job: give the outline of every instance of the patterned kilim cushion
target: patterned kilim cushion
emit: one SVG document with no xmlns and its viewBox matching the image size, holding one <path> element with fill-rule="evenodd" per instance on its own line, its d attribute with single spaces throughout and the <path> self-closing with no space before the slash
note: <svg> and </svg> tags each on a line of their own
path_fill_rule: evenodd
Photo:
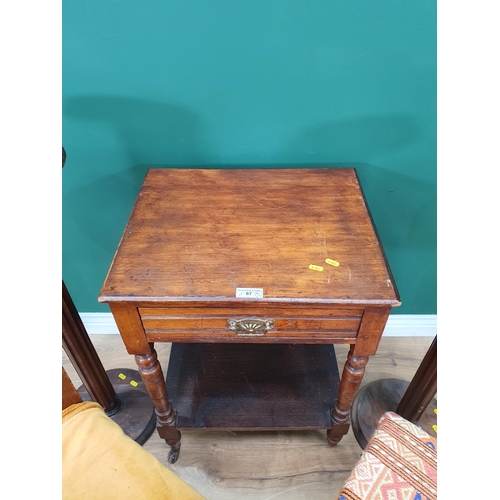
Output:
<svg viewBox="0 0 500 500">
<path fill-rule="evenodd" d="M 437 496 L 437 441 L 420 428 L 392 412 L 388 412 L 381 418 L 378 428 L 365 449 L 362 456 L 339 494 L 338 500 L 435 500 Z"/>
</svg>

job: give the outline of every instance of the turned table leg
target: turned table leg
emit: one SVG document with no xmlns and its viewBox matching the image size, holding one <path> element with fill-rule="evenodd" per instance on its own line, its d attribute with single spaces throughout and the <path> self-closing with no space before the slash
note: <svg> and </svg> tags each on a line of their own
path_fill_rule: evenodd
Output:
<svg viewBox="0 0 500 500">
<path fill-rule="evenodd" d="M 363 315 L 355 344 L 351 345 L 341 378 L 338 397 L 331 414 L 332 418 L 332 427 L 327 432 L 327 439 L 330 446 L 335 446 L 350 429 L 350 414 L 353 402 L 364 375 L 366 366 L 370 356 L 375 354 L 390 312 L 390 307 L 367 307 Z"/>
<path fill-rule="evenodd" d="M 328 443 L 332 446 L 336 445 L 349 430 L 350 420 L 350 412 L 354 398 L 363 377 L 368 360 L 368 356 L 356 356 L 353 354 L 354 346 L 351 346 L 343 372 L 339 389 L 339 393 L 337 401 L 332 411 L 332 428 L 328 430 L 327 435 Z"/>
<path fill-rule="evenodd" d="M 151 352 L 141 355 L 135 355 L 136 362 L 145 387 L 149 394 L 154 405 L 157 418 L 157 429 L 160 436 L 171 448 L 168 457 L 168 462 L 172 464 L 176 462 L 180 453 L 181 437 L 181 433 L 176 427 L 176 415 L 168 399 L 166 388 L 165 380 L 155 349 L 151 346 Z"/>
</svg>

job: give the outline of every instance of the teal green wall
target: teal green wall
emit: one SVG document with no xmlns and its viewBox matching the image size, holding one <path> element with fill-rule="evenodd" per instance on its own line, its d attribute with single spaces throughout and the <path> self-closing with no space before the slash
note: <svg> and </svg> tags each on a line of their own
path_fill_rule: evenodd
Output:
<svg viewBox="0 0 500 500">
<path fill-rule="evenodd" d="M 147 168 L 151 166 L 220 166 L 227 167 L 280 165 L 307 166 L 352 166 L 356 167 L 404 304 L 394 314 L 436 314 L 436 1 L 370 0 L 147 0 L 63 1 L 63 144 L 68 156 L 63 172 L 63 278 L 80 312 L 108 312 L 108 307 L 96 300 Z"/>
</svg>

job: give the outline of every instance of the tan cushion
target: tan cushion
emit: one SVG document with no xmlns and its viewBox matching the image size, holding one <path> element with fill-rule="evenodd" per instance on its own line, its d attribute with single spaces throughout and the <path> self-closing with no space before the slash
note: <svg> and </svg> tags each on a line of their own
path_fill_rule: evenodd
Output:
<svg viewBox="0 0 500 500">
<path fill-rule="evenodd" d="M 72 405 L 62 411 L 62 481 L 63 499 L 122 500 L 132 499 L 157 500 L 203 500 L 204 498 L 191 487 L 158 461 L 157 459 L 124 433 L 120 426 L 106 416 L 101 406 L 93 402 L 84 402 Z"/>
</svg>

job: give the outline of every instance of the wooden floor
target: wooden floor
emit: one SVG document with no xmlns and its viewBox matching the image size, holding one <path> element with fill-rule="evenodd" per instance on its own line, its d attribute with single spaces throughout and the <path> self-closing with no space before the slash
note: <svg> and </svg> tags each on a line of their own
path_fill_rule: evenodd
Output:
<svg viewBox="0 0 500 500">
<path fill-rule="evenodd" d="M 151 453 L 209 500 L 268 500 L 273 499 L 300 500 L 305 499 L 312 500 L 335 499 L 345 480 L 361 455 L 361 450 L 351 431 L 335 448 L 327 446 L 325 431 L 267 432 L 245 432 L 183 431 L 180 459 L 173 465 L 167 465 L 168 447 L 155 431 L 143 447 Z M 382 339 L 376 356 L 370 359 L 362 385 L 381 378 L 398 378 L 410 381 L 433 339 L 425 337 L 388 337 Z M 126 352 L 119 335 L 91 335 L 91 340 L 106 370 L 117 368 L 136 368 L 133 358 Z M 170 344 L 155 344 L 165 374 L 170 350 Z M 79 388 L 82 384 L 63 350 L 62 362 L 75 386 Z M 345 362 L 349 346 L 335 346 L 340 371 Z"/>
</svg>

